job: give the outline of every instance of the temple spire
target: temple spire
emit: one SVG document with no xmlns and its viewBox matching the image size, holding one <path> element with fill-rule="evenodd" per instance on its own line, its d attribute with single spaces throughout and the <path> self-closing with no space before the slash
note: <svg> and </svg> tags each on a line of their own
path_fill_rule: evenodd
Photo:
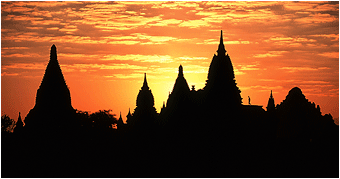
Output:
<svg viewBox="0 0 340 179">
<path fill-rule="evenodd" d="M 149 89 L 146 78 L 146 73 L 144 73 L 144 80 L 143 84 L 142 89 L 147 88 L 145 89 Z"/>
<path fill-rule="evenodd" d="M 273 98 L 272 91 L 271 89 L 270 99 L 271 98 Z"/>
<path fill-rule="evenodd" d="M 220 43 L 217 51 L 218 55 L 225 55 L 226 51 L 223 43 L 223 32 L 221 29 Z"/>
<path fill-rule="evenodd" d="M 16 125 L 14 129 L 14 133 L 21 133 L 23 129 L 23 123 L 21 118 L 21 114 L 19 111 L 18 121 L 17 119 Z"/>
<path fill-rule="evenodd" d="M 272 90 L 271 89 L 270 99 L 269 97 L 268 103 L 266 109 L 267 107 L 267 111 L 274 111 L 275 109 L 275 104 L 274 99 L 272 94 Z"/>
<path fill-rule="evenodd" d="M 183 77 L 183 68 L 181 64 L 179 67 L 179 71 L 178 75 L 179 77 Z"/>
<path fill-rule="evenodd" d="M 57 60 L 57 57 L 56 46 L 53 44 L 51 48 L 50 55 L 50 60 Z"/>
</svg>

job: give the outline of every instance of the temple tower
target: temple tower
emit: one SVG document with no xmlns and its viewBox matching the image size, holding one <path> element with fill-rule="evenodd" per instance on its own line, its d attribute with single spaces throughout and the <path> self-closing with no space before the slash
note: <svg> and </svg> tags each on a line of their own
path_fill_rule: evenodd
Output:
<svg viewBox="0 0 340 179">
<path fill-rule="evenodd" d="M 173 108 L 179 105 L 185 101 L 188 97 L 190 90 L 190 89 L 187 82 L 185 78 L 184 79 L 183 69 L 182 65 L 180 65 L 178 71 L 178 76 L 176 80 L 172 91 L 169 95 L 169 97 L 167 101 L 167 108 Z"/>
<path fill-rule="evenodd" d="M 16 125 L 14 129 L 14 133 L 21 133 L 23 130 L 24 126 L 22 121 L 20 112 L 19 111 L 18 121 L 17 119 Z"/>
<path fill-rule="evenodd" d="M 144 80 L 143 85 L 139 91 L 136 102 L 136 107 L 133 114 L 132 115 L 127 121 L 129 126 L 131 127 L 131 126 L 135 129 L 139 130 L 149 129 L 153 127 L 157 114 L 156 110 L 154 106 L 154 98 L 152 93 L 148 85 L 146 77 L 146 73 L 144 73 Z"/>
<path fill-rule="evenodd" d="M 50 59 L 45 71 L 40 87 L 37 91 L 36 98 L 36 102 L 34 108 L 30 110 L 28 114 L 25 119 L 26 128 L 40 130 L 44 130 L 49 131 L 49 128 L 59 128 L 73 125 L 71 119 L 74 119 L 75 110 L 72 108 L 71 101 L 70 92 L 67 86 L 63 75 L 57 59 L 57 50 L 55 45 L 52 45 L 50 52 Z"/>
<path fill-rule="evenodd" d="M 272 93 L 272 89 L 271 92 L 270 97 L 268 101 L 267 108 L 266 106 L 268 113 L 270 111 L 274 111 L 275 110 L 275 106 L 274 99 Z"/>
<path fill-rule="evenodd" d="M 242 99 L 240 93 L 241 92 L 237 86 L 236 82 L 232 63 L 229 56 L 226 52 L 223 42 L 223 34 L 221 30 L 220 42 L 217 51 L 217 55 L 214 55 L 209 68 L 208 77 L 206 81 L 206 85 L 204 88 L 206 95 L 206 99 L 208 103 L 217 103 L 226 105 L 230 107 L 239 107 L 242 103 Z"/>
</svg>

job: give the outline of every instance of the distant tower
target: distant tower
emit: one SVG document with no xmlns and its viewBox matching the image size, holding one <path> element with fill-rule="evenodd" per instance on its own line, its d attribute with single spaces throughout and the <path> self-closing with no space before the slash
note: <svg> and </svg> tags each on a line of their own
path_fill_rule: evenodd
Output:
<svg viewBox="0 0 340 179">
<path fill-rule="evenodd" d="M 181 64 L 178 69 L 178 76 L 176 80 L 172 91 L 170 95 L 169 93 L 169 97 L 167 101 L 167 108 L 172 108 L 177 106 L 183 103 L 183 101 L 187 98 L 190 91 L 190 89 L 186 80 L 184 77 L 183 72 L 183 68 Z"/>
<path fill-rule="evenodd" d="M 55 45 L 52 45 L 50 53 L 50 59 L 40 86 L 37 91 L 36 98 L 36 102 L 34 108 L 30 110 L 28 114 L 25 119 L 25 128 L 30 129 L 34 128 L 34 129 L 39 131 L 44 130 L 48 132 L 50 131 L 49 128 L 53 128 L 68 127 L 72 125 L 71 119 L 74 119 L 75 111 L 71 105 L 71 101 L 70 92 L 67 86 L 63 75 L 57 59 L 57 50 Z"/>
<path fill-rule="evenodd" d="M 128 124 L 132 123 L 130 121 L 132 120 L 132 116 L 130 111 L 130 107 L 128 113 L 126 117 L 127 118 L 126 123 Z"/>
<path fill-rule="evenodd" d="M 14 133 L 21 133 L 24 127 L 23 124 L 20 113 L 19 111 L 19 116 L 17 121 L 16 124 L 15 128 L 14 129 Z"/>
<path fill-rule="evenodd" d="M 163 100 L 163 105 L 160 112 L 161 113 L 165 110 L 166 106 L 165 107 L 165 102 Z"/>
<path fill-rule="evenodd" d="M 119 130 L 123 128 L 124 124 L 121 113 L 120 111 L 120 116 L 117 122 L 117 127 Z"/>
<path fill-rule="evenodd" d="M 272 89 L 271 92 L 270 97 L 268 101 L 267 108 L 266 106 L 268 113 L 270 111 L 274 111 L 275 110 L 275 106 L 274 99 L 272 93 Z"/>
<path fill-rule="evenodd" d="M 147 80 L 146 77 L 146 73 L 144 73 L 144 79 L 143 86 L 141 88 L 137 97 L 136 104 L 137 108 L 145 109 L 150 108 L 154 108 L 154 98 L 152 93 L 148 86 Z"/>
<path fill-rule="evenodd" d="M 226 51 L 223 42 L 223 35 L 221 30 L 220 44 L 219 44 L 217 52 L 217 56 L 214 55 L 209 68 L 208 77 L 206 81 L 206 85 L 204 88 L 206 95 L 207 100 L 211 103 L 217 103 L 224 104 L 230 107 L 239 107 L 242 103 L 242 99 L 240 93 L 241 92 L 237 86 L 234 73 L 233 67 L 230 58 L 228 54 L 226 56 Z"/>
<path fill-rule="evenodd" d="M 152 128 L 154 124 L 157 114 L 156 110 L 154 106 L 154 98 L 152 93 L 148 86 L 147 80 L 146 77 L 146 73 L 144 73 L 144 80 L 143 85 L 137 96 L 136 105 L 136 107 L 133 114 L 131 118 L 127 121 L 129 126 L 131 126 L 132 125 L 134 129 L 142 130 L 146 130 Z"/>
</svg>

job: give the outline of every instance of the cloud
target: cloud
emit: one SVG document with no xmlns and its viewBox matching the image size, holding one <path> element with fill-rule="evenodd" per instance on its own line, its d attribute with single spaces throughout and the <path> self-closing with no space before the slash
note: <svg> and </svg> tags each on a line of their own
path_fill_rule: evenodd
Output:
<svg viewBox="0 0 340 179">
<path fill-rule="evenodd" d="M 339 41 L 339 34 L 317 34 L 315 35 L 310 35 L 308 36 L 315 37 L 330 38 L 332 42 L 333 41 Z"/>
<path fill-rule="evenodd" d="M 250 71 L 257 70 L 261 70 L 256 66 L 258 65 L 245 65 L 241 66 L 241 69 L 239 70 L 246 71 Z"/>
<path fill-rule="evenodd" d="M 250 86 L 240 86 L 240 89 L 243 90 L 255 90 L 261 92 L 267 92 L 270 90 L 268 89 L 273 90 L 279 90 L 283 89 L 283 86 L 277 86 L 261 85 L 252 85 Z"/>
<path fill-rule="evenodd" d="M 1 49 L 2 51 L 7 50 L 19 50 L 30 49 L 27 47 L 1 47 Z"/>
<path fill-rule="evenodd" d="M 295 19 L 295 21 L 301 24 L 306 24 L 323 23 L 332 22 L 338 20 L 337 18 L 329 14 L 324 14 L 318 13 L 316 14 L 311 14 L 307 17 L 299 18 L 300 19 Z"/>
<path fill-rule="evenodd" d="M 339 60 L 339 52 L 326 52 L 322 53 L 318 54 L 318 55 L 330 58 L 338 58 Z"/>
<path fill-rule="evenodd" d="M 60 66 L 69 70 L 71 69 L 86 70 L 105 70 L 110 69 L 110 70 L 114 69 L 118 69 L 133 70 L 147 69 L 147 67 L 140 66 L 136 65 L 124 64 L 74 64 L 70 65 L 62 65 Z"/>
<path fill-rule="evenodd" d="M 139 79 L 143 76 L 141 74 L 133 73 L 131 74 L 117 74 L 110 76 L 106 76 L 109 77 L 113 77 L 121 79 Z"/>
<path fill-rule="evenodd" d="M 293 73 L 291 72 L 302 71 L 315 71 L 329 69 L 328 67 L 319 67 L 315 68 L 309 67 L 282 67 L 278 69 L 285 70 L 288 72 Z"/>
<path fill-rule="evenodd" d="M 20 74 L 16 73 L 11 73 L 3 72 L 2 71 L 1 76 L 17 76 Z"/>
<path fill-rule="evenodd" d="M 152 63 L 156 62 L 157 63 L 169 63 L 173 62 L 173 58 L 171 56 L 167 55 L 149 55 L 133 54 L 129 54 L 127 55 L 107 55 L 105 56 L 101 59 L 99 60 L 110 61 L 118 60 L 127 61 L 129 60 L 132 61 L 148 62 Z"/>
<path fill-rule="evenodd" d="M 180 57 L 176 58 L 176 61 L 181 61 L 179 62 L 185 63 L 195 61 L 205 61 L 209 58 L 205 57 L 191 57 L 183 56 L 185 57 Z"/>
<path fill-rule="evenodd" d="M 41 57 L 39 54 L 35 53 L 29 53 L 25 54 L 19 53 L 15 53 L 11 54 L 1 54 L 1 57 L 4 58 L 9 58 L 14 57 L 18 58 L 31 57 Z"/>
<path fill-rule="evenodd" d="M 44 69 L 46 68 L 46 64 L 40 63 L 14 63 L 16 64 L 6 65 L 2 65 L 2 70 L 13 69 L 30 69 L 28 70 Z"/>
<path fill-rule="evenodd" d="M 255 58 L 264 58 L 273 57 L 277 57 L 282 56 L 283 52 L 284 53 L 288 51 L 269 51 L 268 53 L 262 54 L 257 54 L 252 56 Z"/>
<path fill-rule="evenodd" d="M 209 25 L 210 24 L 206 21 L 202 20 L 187 20 L 189 21 L 185 21 L 180 24 L 179 23 L 179 27 L 184 27 L 195 28 L 208 27 Z"/>
<path fill-rule="evenodd" d="M 176 25 L 181 23 L 182 21 L 183 23 L 183 20 L 173 19 L 165 19 L 167 20 L 163 20 L 157 21 L 157 22 L 153 24 L 154 23 L 147 24 L 150 26 L 163 26 Z"/>
</svg>

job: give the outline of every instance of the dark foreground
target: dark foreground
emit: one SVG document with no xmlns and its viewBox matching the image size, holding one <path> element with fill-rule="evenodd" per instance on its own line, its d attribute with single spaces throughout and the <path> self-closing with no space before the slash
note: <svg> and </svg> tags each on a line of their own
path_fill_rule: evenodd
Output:
<svg viewBox="0 0 340 179">
<path fill-rule="evenodd" d="M 26 135 L 22 136 L 10 135 L 2 135 L 1 172 L 1 177 L 13 177 L 17 178 L 26 177 L 69 177 L 158 177 L 277 177 L 318 177 L 322 178 L 329 177 L 339 178 L 339 150 L 338 143 L 327 141 L 310 142 L 274 140 L 262 140 L 249 137 L 240 139 L 231 135 L 227 137 L 212 137 L 208 135 L 193 136 L 189 134 L 173 135 L 166 135 L 159 131 L 157 135 L 137 134 L 119 134 L 115 132 L 87 136 L 86 132 L 69 135 L 46 135 L 42 136 Z"/>
</svg>

